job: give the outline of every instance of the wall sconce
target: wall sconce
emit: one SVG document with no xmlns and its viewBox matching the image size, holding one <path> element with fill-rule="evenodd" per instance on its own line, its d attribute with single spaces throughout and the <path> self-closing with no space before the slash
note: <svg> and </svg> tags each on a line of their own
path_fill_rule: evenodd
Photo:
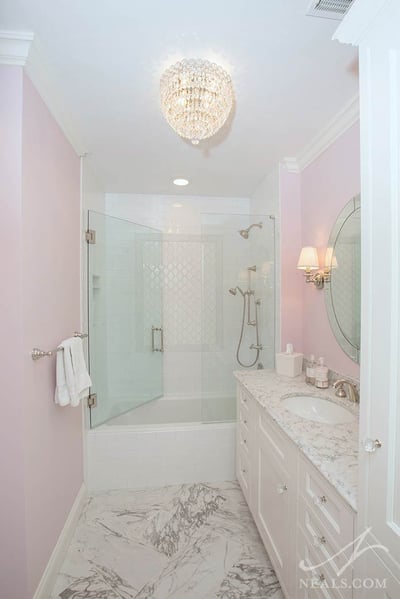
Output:
<svg viewBox="0 0 400 599">
<path fill-rule="evenodd" d="M 337 268 L 337 262 L 336 257 L 333 252 L 333 248 L 329 246 L 326 250 L 325 259 L 325 264 L 323 272 L 319 271 L 320 267 L 319 265 L 318 254 L 316 248 L 308 246 L 309 247 L 303 247 L 300 253 L 297 268 L 305 271 L 304 274 L 306 283 L 314 283 L 315 287 L 320 290 L 324 288 L 324 284 L 330 282 L 331 278 L 331 271 L 333 268 Z M 318 272 L 313 273 L 312 270 L 317 270 Z"/>
<path fill-rule="evenodd" d="M 334 248 L 332 247 L 327 247 L 325 255 L 324 279 L 325 282 L 330 282 L 331 280 L 331 270 L 337 268 L 338 266 L 336 255 L 334 253 Z"/>
<path fill-rule="evenodd" d="M 303 247 L 300 253 L 297 268 L 304 271 L 305 281 L 307 283 L 313 283 L 317 289 L 323 289 L 324 285 L 324 275 L 320 272 L 313 273 L 310 271 L 319 269 L 319 263 L 317 251 L 315 247 Z"/>
</svg>

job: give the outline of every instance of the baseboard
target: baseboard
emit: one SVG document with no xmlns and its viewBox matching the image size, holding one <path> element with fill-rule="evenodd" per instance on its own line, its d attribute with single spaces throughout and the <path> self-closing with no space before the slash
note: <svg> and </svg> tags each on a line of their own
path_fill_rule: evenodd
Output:
<svg viewBox="0 0 400 599">
<path fill-rule="evenodd" d="M 77 495 L 49 560 L 33 598 L 34 599 L 49 599 L 54 587 L 56 579 L 65 557 L 66 553 L 87 498 L 87 492 L 86 487 L 83 483 Z"/>
</svg>

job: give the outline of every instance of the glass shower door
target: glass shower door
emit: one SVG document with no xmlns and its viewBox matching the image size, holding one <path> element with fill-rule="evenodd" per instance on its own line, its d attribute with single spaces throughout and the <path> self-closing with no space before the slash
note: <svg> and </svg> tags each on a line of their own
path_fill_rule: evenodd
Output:
<svg viewBox="0 0 400 599">
<path fill-rule="evenodd" d="M 162 318 L 162 233 L 157 230 L 89 210 L 89 230 L 95 232 L 88 244 L 88 304 L 89 326 L 89 366 L 93 385 L 91 391 L 97 395 L 97 405 L 90 410 L 91 427 L 95 427 L 121 414 L 162 396 L 163 392 L 163 341 Z"/>
</svg>

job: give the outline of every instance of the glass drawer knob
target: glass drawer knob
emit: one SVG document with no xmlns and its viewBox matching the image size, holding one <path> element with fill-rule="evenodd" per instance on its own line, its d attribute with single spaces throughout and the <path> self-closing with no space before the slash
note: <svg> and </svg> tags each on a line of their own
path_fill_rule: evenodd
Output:
<svg viewBox="0 0 400 599">
<path fill-rule="evenodd" d="M 288 490 L 288 488 L 286 484 L 285 484 L 278 486 L 277 491 L 278 494 L 282 494 Z"/>
<path fill-rule="evenodd" d="M 322 545 L 326 544 L 326 538 L 323 536 L 315 536 L 314 539 L 314 545 L 315 547 L 319 547 Z"/>
<path fill-rule="evenodd" d="M 320 574 L 320 575 L 317 574 L 313 576 L 313 586 L 317 586 L 315 587 L 321 586 L 325 581 L 326 580 L 324 574 Z"/>
<path fill-rule="evenodd" d="M 320 505 L 326 503 L 327 503 L 327 499 L 325 495 L 321 496 L 315 496 L 313 500 L 315 505 Z"/>
<path fill-rule="evenodd" d="M 369 438 L 364 441 L 364 450 L 369 453 L 373 453 L 374 452 L 378 449 L 382 447 L 382 442 L 378 439 L 371 439 Z"/>
</svg>

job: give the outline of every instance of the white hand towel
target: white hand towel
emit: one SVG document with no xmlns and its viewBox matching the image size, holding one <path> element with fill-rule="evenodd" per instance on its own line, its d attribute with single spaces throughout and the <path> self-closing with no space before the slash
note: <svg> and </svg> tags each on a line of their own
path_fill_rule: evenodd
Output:
<svg viewBox="0 0 400 599">
<path fill-rule="evenodd" d="M 64 362 L 64 351 L 62 346 L 58 346 L 62 349 L 57 351 L 56 358 L 56 380 L 55 399 L 55 403 L 61 406 L 65 406 L 70 405 L 71 401 L 66 381 Z"/>
<path fill-rule="evenodd" d="M 64 350 L 64 362 L 66 381 L 71 401 L 71 406 L 75 407 L 79 405 L 81 399 L 85 399 L 89 393 L 89 389 L 92 383 L 86 367 L 83 350 L 82 338 L 77 337 L 66 340 L 63 344 Z"/>
<path fill-rule="evenodd" d="M 57 384 L 56 395 L 59 405 L 70 405 L 74 407 L 79 405 L 80 401 L 88 396 L 90 387 L 92 383 L 86 367 L 83 351 L 83 346 L 81 338 L 77 337 L 65 340 L 59 346 L 63 348 L 63 352 L 59 352 L 62 356 L 63 370 L 60 363 L 60 390 L 62 390 L 62 400 L 64 403 L 60 403 L 60 391 L 57 391 L 59 384 L 57 378 Z M 68 403 L 65 403 L 67 394 L 69 399 Z M 57 355 L 57 367 L 60 362 Z"/>
</svg>

